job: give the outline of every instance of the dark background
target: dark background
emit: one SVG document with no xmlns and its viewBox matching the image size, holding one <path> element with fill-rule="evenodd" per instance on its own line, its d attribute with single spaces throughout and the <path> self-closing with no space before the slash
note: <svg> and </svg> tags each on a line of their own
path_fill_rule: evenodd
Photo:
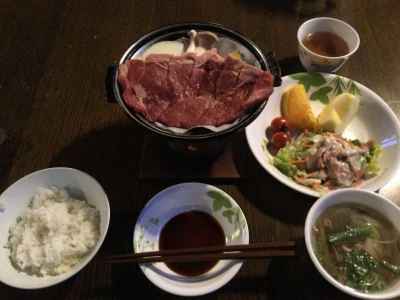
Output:
<svg viewBox="0 0 400 300">
<path fill-rule="evenodd" d="M 0 67 L 0 127 L 6 131 L 7 139 L 0 146 L 0 191 L 19 178 L 33 171 L 51 166 L 67 166 L 84 170 L 99 180 L 108 194 L 112 211 L 109 232 L 99 255 L 81 272 L 69 280 L 56 286 L 42 290 L 22 291 L 0 284 L 0 299 L 169 299 L 176 298 L 151 285 L 136 265 L 108 266 L 101 262 L 100 255 L 131 251 L 132 230 L 139 212 L 151 196 L 171 184 L 195 179 L 217 185 L 233 196 L 242 208 L 249 222 L 251 241 L 299 239 L 302 245 L 304 219 L 313 199 L 298 194 L 281 185 L 260 168 L 251 155 L 242 132 L 238 133 L 231 145 L 231 162 L 221 162 L 218 168 L 222 168 L 218 176 L 213 176 L 209 165 L 197 162 L 197 168 L 187 168 L 190 163 L 185 160 L 163 156 L 156 150 L 152 158 L 146 157 L 147 152 L 167 147 L 126 117 L 118 106 L 106 102 L 104 83 L 107 66 L 117 61 L 128 46 L 144 34 L 163 25 L 188 21 L 208 21 L 217 22 L 239 31 L 251 39 L 263 50 L 273 50 L 280 60 L 284 73 L 298 71 L 296 31 L 299 25 L 309 17 L 324 15 L 338 17 L 350 23 L 359 32 L 361 40 L 360 49 L 339 73 L 367 85 L 388 101 L 400 99 L 400 65 L 399 61 L 400 37 L 400 0 L 353 1 L 331 1 L 322 12 L 315 12 L 322 0 L 316 1 L 310 12 L 301 7 L 308 1 L 292 1 L 220 0 L 216 1 L 98 0 L 42 0 L 38 1 L 2 0 L 0 7 Z M 342 299 L 347 297 L 321 278 L 300 244 L 299 257 L 291 260 L 277 259 L 245 263 L 238 275 L 227 285 L 203 299 Z M 165 164 L 170 167 L 167 173 L 162 168 Z"/>
</svg>

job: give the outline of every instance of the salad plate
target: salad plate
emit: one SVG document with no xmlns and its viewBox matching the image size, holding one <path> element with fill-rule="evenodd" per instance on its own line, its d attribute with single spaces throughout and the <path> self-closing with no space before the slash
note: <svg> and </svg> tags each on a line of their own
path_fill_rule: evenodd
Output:
<svg viewBox="0 0 400 300">
<path fill-rule="evenodd" d="M 400 162 L 400 126 L 397 117 L 381 97 L 370 89 L 358 82 L 335 74 L 317 73 L 296 73 L 282 78 L 282 85 L 275 88 L 265 108 L 256 120 L 246 127 L 246 137 L 250 148 L 255 158 L 267 172 L 280 182 L 297 191 L 315 197 L 319 197 L 328 191 L 319 191 L 298 183 L 275 167 L 273 162 L 274 156 L 267 150 L 268 139 L 265 133 L 274 118 L 281 116 L 281 99 L 284 92 L 291 86 L 295 84 L 302 84 L 308 96 L 313 113 L 317 115 L 337 96 L 343 93 L 350 93 L 360 98 L 359 109 L 354 117 L 342 134 L 343 139 L 356 140 L 366 143 L 372 141 L 381 147 L 378 163 L 379 171 L 377 175 L 358 183 L 356 187 L 370 191 L 376 191 L 383 187 L 395 174 L 399 168 Z"/>
</svg>

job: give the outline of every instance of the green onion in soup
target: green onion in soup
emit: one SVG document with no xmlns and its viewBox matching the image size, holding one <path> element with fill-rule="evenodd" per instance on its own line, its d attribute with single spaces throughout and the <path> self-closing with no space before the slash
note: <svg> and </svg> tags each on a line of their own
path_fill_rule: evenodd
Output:
<svg viewBox="0 0 400 300">
<path fill-rule="evenodd" d="M 363 292 L 371 293 L 383 290 L 393 285 L 400 278 L 400 264 L 399 233 L 391 223 L 375 211 L 362 205 L 335 205 L 327 209 L 318 219 L 313 228 L 313 247 L 319 261 L 329 274 L 342 283 Z"/>
</svg>

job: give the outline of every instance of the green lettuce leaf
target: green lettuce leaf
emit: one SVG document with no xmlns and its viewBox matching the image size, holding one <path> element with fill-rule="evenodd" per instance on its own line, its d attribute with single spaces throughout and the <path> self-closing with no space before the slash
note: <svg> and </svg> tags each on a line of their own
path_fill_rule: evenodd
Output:
<svg viewBox="0 0 400 300">
<path fill-rule="evenodd" d="M 290 162 L 294 160 L 294 159 L 296 155 L 296 148 L 290 145 L 280 149 L 275 157 L 274 156 L 273 162 L 274 166 L 280 170 L 281 172 L 290 177 L 294 177 L 297 173 L 298 169 L 295 165 Z"/>
</svg>

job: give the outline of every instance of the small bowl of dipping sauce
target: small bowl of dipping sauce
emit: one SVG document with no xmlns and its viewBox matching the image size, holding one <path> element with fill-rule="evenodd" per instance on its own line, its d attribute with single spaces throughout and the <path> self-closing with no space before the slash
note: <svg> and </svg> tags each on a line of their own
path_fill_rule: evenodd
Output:
<svg viewBox="0 0 400 300">
<path fill-rule="evenodd" d="M 337 72 L 344 64 L 359 48 L 360 40 L 359 36 L 356 30 L 344 21 L 338 19 L 327 17 L 320 17 L 311 19 L 303 23 L 299 28 L 297 33 L 299 57 L 302 64 L 308 71 L 317 72 L 326 72 L 330 73 Z"/>
<path fill-rule="evenodd" d="M 133 241 L 135 253 L 150 251 L 166 250 L 229 245 L 249 243 L 249 234 L 247 222 L 242 211 L 233 198 L 223 191 L 213 186 L 200 183 L 184 183 L 169 187 L 156 195 L 149 201 L 142 211 L 135 226 Z M 183 296 L 199 296 L 215 291 L 230 281 L 236 274 L 242 266 L 242 261 L 236 260 L 222 260 L 216 261 L 181 263 L 157 263 L 141 264 L 140 267 L 147 278 L 158 287 L 172 294 Z"/>
</svg>

